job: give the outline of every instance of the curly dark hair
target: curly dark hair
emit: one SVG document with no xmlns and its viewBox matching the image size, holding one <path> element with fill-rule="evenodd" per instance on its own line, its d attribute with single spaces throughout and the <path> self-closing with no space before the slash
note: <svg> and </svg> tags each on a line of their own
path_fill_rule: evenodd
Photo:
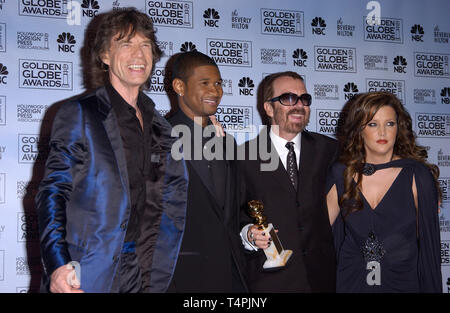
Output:
<svg viewBox="0 0 450 313">
<path fill-rule="evenodd" d="M 90 61 L 89 76 L 92 88 L 97 88 L 104 85 L 109 82 L 108 66 L 102 62 L 101 55 L 109 49 L 112 38 L 118 34 L 117 41 L 126 37 L 131 38 L 137 33 L 140 33 L 151 41 L 152 47 L 153 66 L 152 71 L 153 72 L 155 65 L 161 58 L 162 52 L 157 44 L 155 32 L 151 18 L 144 13 L 140 12 L 134 8 L 126 8 L 119 10 L 114 10 L 98 16 L 99 20 L 96 29 L 95 36 L 90 48 Z M 141 88 L 149 88 L 150 82 L 150 77 Z"/>
<path fill-rule="evenodd" d="M 358 190 L 361 190 L 362 174 L 362 169 L 366 158 L 362 131 L 381 107 L 386 106 L 393 108 L 396 113 L 398 129 L 393 151 L 393 155 L 402 158 L 407 158 L 415 160 L 427 166 L 431 171 L 435 179 L 435 183 L 440 195 L 440 190 L 438 181 L 439 173 L 439 168 L 435 165 L 427 162 L 427 152 L 425 148 L 416 144 L 416 136 L 412 129 L 412 120 L 410 115 L 397 97 L 391 93 L 385 92 L 369 92 L 357 95 L 347 103 L 343 110 L 345 114 L 345 121 L 341 129 L 340 142 L 341 140 L 341 151 L 340 160 L 346 167 L 344 174 L 344 192 L 339 202 L 346 209 L 347 213 L 362 209 L 363 204 Z M 352 183 L 354 178 L 356 178 L 357 184 Z"/>
</svg>

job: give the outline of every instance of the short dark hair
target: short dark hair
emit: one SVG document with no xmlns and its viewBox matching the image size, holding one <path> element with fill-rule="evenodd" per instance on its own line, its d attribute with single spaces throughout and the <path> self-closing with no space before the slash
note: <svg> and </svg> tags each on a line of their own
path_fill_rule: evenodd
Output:
<svg viewBox="0 0 450 313">
<path fill-rule="evenodd" d="M 158 46 L 152 21 L 150 17 L 134 8 L 130 8 L 110 11 L 97 17 L 101 19 L 96 29 L 95 37 L 91 49 L 91 54 L 90 58 L 91 62 L 91 73 L 90 77 L 93 87 L 97 88 L 109 82 L 109 75 L 106 66 L 101 59 L 101 55 L 110 48 L 111 39 L 119 33 L 118 41 L 125 37 L 132 38 L 136 33 L 140 33 L 151 41 L 152 47 L 153 68 L 161 58 L 162 52 Z M 144 88 L 148 88 L 150 83 L 150 76 L 148 80 L 144 85 Z"/>
<path fill-rule="evenodd" d="M 194 68 L 201 66 L 211 65 L 216 67 L 218 70 L 218 66 L 214 60 L 210 57 L 200 52 L 196 51 L 188 51 L 190 52 L 180 53 L 174 56 L 175 58 L 172 68 L 172 80 L 176 78 L 180 79 L 184 82 L 186 82 L 190 74 Z"/>
</svg>

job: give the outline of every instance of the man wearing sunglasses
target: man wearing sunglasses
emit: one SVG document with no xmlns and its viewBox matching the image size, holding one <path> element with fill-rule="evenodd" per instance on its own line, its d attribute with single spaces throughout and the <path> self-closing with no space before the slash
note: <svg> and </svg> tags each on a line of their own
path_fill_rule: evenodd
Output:
<svg viewBox="0 0 450 313">
<path fill-rule="evenodd" d="M 305 128 L 309 121 L 312 100 L 307 91 L 302 77 L 294 72 L 280 72 L 265 77 L 258 89 L 258 105 L 261 112 L 265 113 L 270 130 L 262 131 L 256 139 L 256 144 L 248 141 L 245 145 L 246 154 L 253 147 L 264 142 L 260 136 L 267 136 L 267 151 L 275 150 L 279 160 L 278 167 L 273 171 L 263 171 L 261 165 L 267 161 L 262 160 L 260 152 L 256 160 L 251 159 L 248 154 L 245 160 L 240 162 L 245 187 L 242 205 L 242 226 L 241 238 L 247 252 L 249 288 L 251 292 L 335 292 L 335 256 L 332 235 L 326 208 L 325 195 L 325 186 L 327 169 L 334 159 L 337 148 L 336 141 L 323 135 L 307 131 Z M 261 251 L 273 243 L 267 231 L 259 230 L 247 214 L 247 201 L 258 200 L 263 202 L 265 215 L 278 231 L 278 236 L 284 248 L 294 251 L 286 266 L 270 271 L 262 269 L 267 256 Z M 258 146 L 258 152 L 262 149 Z"/>
</svg>

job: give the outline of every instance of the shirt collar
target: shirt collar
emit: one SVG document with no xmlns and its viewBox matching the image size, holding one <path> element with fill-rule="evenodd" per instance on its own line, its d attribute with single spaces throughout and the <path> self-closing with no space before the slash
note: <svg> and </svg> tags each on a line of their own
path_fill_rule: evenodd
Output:
<svg viewBox="0 0 450 313">
<path fill-rule="evenodd" d="M 289 141 L 274 133 L 272 128 L 271 127 L 269 135 L 272 142 L 278 152 L 286 150 L 285 144 Z M 299 132 L 290 142 L 294 142 L 294 149 L 296 153 L 299 153 L 301 144 L 301 132 Z"/>
<path fill-rule="evenodd" d="M 124 112 L 123 110 L 129 110 L 135 114 L 136 110 L 122 98 L 122 97 L 112 85 L 110 82 L 105 85 L 107 91 L 110 98 L 111 105 L 119 112 L 117 113 Z M 154 106 L 151 100 L 148 97 L 147 98 L 141 90 L 138 95 L 137 105 L 143 114 L 146 112 L 152 112 L 152 108 Z"/>
</svg>

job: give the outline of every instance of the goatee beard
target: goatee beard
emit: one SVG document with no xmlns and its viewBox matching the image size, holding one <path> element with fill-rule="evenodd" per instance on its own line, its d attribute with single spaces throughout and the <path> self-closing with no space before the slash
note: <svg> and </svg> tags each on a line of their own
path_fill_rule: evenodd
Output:
<svg viewBox="0 0 450 313">
<path fill-rule="evenodd" d="M 303 109 L 305 108 L 297 108 L 290 111 L 286 114 L 286 121 L 290 120 L 289 119 L 289 115 L 294 114 L 299 114 L 303 115 L 303 120 L 302 122 L 294 123 L 287 123 L 287 126 L 290 131 L 295 133 L 303 131 L 309 122 L 309 120 L 307 120 L 307 115 L 305 110 Z"/>
</svg>

